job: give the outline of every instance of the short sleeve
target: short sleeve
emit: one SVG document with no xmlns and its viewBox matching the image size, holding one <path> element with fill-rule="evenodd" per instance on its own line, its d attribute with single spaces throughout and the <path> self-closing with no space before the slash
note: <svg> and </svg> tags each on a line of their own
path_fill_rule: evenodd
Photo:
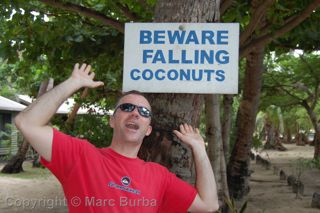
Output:
<svg viewBox="0 0 320 213">
<path fill-rule="evenodd" d="M 191 205 L 197 194 L 196 190 L 193 186 L 177 177 L 173 173 L 169 172 L 168 173 L 167 185 L 166 188 L 162 204 L 160 211 L 162 213 L 178 213 L 187 212 L 188 209 Z"/>
<path fill-rule="evenodd" d="M 52 153 L 52 157 L 50 162 L 41 157 L 41 163 L 46 167 L 58 178 L 61 183 L 68 177 L 68 175 L 77 163 L 82 156 L 83 158 L 84 148 L 90 143 L 85 140 L 79 139 L 65 134 L 53 128 L 53 136 Z"/>
</svg>

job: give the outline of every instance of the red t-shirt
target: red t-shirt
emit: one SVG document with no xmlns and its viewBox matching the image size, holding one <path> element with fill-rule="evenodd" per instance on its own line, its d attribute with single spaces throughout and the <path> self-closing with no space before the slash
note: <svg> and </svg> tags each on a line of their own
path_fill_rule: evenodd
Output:
<svg viewBox="0 0 320 213">
<path fill-rule="evenodd" d="M 173 173 L 169 172 L 166 168 L 156 163 L 146 162 L 138 158 L 129 158 L 121 155 L 109 148 L 98 149 L 87 141 L 69 136 L 53 128 L 53 136 L 52 159 L 50 163 L 41 157 L 41 161 L 58 179 L 61 183 L 67 200 L 70 213 L 108 212 L 126 212 L 130 213 L 135 212 L 140 213 L 144 212 L 148 213 L 157 212 L 186 212 L 192 203 L 197 193 L 194 187 L 176 177 Z"/>
</svg>

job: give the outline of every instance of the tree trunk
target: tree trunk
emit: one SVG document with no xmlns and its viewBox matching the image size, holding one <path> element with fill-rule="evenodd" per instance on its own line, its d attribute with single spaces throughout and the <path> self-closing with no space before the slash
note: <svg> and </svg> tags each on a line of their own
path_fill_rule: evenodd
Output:
<svg viewBox="0 0 320 213">
<path fill-rule="evenodd" d="M 314 149 L 314 159 L 319 159 L 320 157 L 320 127 L 318 124 L 318 129 L 315 133 L 314 144 L 315 148 Z"/>
<path fill-rule="evenodd" d="M 318 120 L 317 115 L 314 110 L 314 109 L 310 107 L 306 101 L 304 101 L 303 100 L 302 105 L 306 110 L 309 116 L 315 130 L 315 135 L 314 144 L 315 148 L 314 149 L 314 159 L 316 159 L 320 157 L 320 124 L 318 123 L 319 119 Z"/>
<path fill-rule="evenodd" d="M 26 154 L 29 148 L 29 144 L 24 138 L 23 141 L 16 155 L 11 158 L 0 172 L 10 174 L 15 173 L 19 173 L 24 171 L 22 165 L 25 159 Z"/>
<path fill-rule="evenodd" d="M 201 107 L 203 103 L 201 95 L 189 94 L 149 94 L 148 96 L 153 110 L 154 118 L 152 122 L 153 130 L 152 134 L 146 138 L 139 152 L 139 156 L 148 161 L 156 161 L 167 167 L 179 177 L 191 183 L 195 183 L 195 175 L 191 150 L 187 147 L 179 142 L 177 138 L 172 133 L 172 129 L 178 129 L 179 124 L 186 122 L 195 127 L 199 127 Z M 155 9 L 155 22 L 205 22 L 213 20 L 214 12 L 216 1 L 206 1 L 180 0 L 176 1 L 166 0 L 158 0 Z"/>
<path fill-rule="evenodd" d="M 30 146 L 28 142 L 24 139 L 23 138 L 23 142 L 20 147 L 16 155 L 11 158 L 4 167 L 1 172 L 4 173 L 19 173 L 24 171 L 22 165 L 26 157 L 27 152 Z M 53 79 L 51 78 L 48 80 L 46 80 L 41 83 L 38 93 L 37 98 L 38 98 L 47 91 L 53 88 Z"/>
<path fill-rule="evenodd" d="M 205 100 L 206 127 L 206 138 L 208 142 L 208 155 L 214 172 L 217 185 L 218 194 L 220 206 L 224 206 L 225 199 L 229 199 L 229 195 L 227 182 L 226 171 L 226 164 L 224 154 L 221 131 L 220 110 L 220 95 L 206 95 Z"/>
<path fill-rule="evenodd" d="M 266 142 L 264 146 L 265 149 L 273 149 L 275 146 L 275 129 L 273 123 L 271 122 L 267 119 L 267 121 L 265 123 L 265 128 L 264 126 L 266 138 Z"/>
<path fill-rule="evenodd" d="M 79 103 L 75 103 L 73 107 L 71 112 L 69 114 L 67 119 L 65 123 L 65 127 L 70 131 L 72 131 L 74 128 L 74 123 L 77 113 L 81 106 L 81 104 Z M 88 94 L 89 88 L 85 88 L 82 93 L 80 97 L 80 99 L 84 99 Z"/>
<path fill-rule="evenodd" d="M 187 94 L 149 94 L 148 97 L 151 103 L 153 115 L 152 125 L 153 129 L 151 135 L 145 138 L 138 156 L 147 161 L 153 161 L 158 162 L 168 168 L 177 175 L 177 176 L 190 183 L 195 183 L 195 175 L 193 165 L 191 150 L 179 141 L 172 132 L 173 129 L 178 129 L 180 124 L 186 122 L 191 124 L 194 126 L 199 126 L 200 120 L 200 112 L 203 101 L 201 95 Z"/>
<path fill-rule="evenodd" d="M 221 209 L 221 213 L 227 213 L 231 212 L 229 206 L 225 205 L 226 201 L 226 200 L 230 200 L 230 199 L 227 176 L 227 166 L 229 155 L 229 150 L 230 140 L 232 121 L 232 113 L 233 95 L 224 95 L 223 98 L 223 114 L 221 124 L 222 124 L 222 128 L 221 132 L 222 136 L 222 153 L 220 153 L 220 170 L 222 183 L 222 187 L 221 187 L 223 192 L 224 198 L 223 202 L 224 204 Z"/>
<path fill-rule="evenodd" d="M 174 1 L 168 0 L 159 0 L 156 5 L 154 17 L 155 17 L 155 22 L 195 22 L 206 23 L 204 22 L 215 20 L 215 17 L 219 17 L 221 15 L 216 13 L 220 12 L 215 9 L 219 8 L 220 2 L 219 0 L 210 1 L 202 0 L 197 1 L 189 0 L 178 0 Z"/>
<path fill-rule="evenodd" d="M 286 128 L 285 132 L 286 132 L 285 136 L 284 140 L 285 138 L 285 143 L 291 144 L 292 142 L 292 136 L 290 128 Z"/>
<path fill-rule="evenodd" d="M 233 95 L 224 95 L 223 100 L 223 109 L 222 128 L 222 136 L 223 146 L 225 161 L 227 164 L 228 160 L 229 152 L 230 136 L 232 120 L 232 109 L 233 99 Z"/>
<path fill-rule="evenodd" d="M 280 136 L 280 130 L 276 128 L 275 127 L 272 123 L 269 123 L 268 126 L 270 127 L 266 127 L 266 128 L 268 132 L 266 133 L 267 137 L 266 144 L 265 142 L 264 149 L 272 149 L 281 151 L 285 151 L 287 150 L 282 144 Z"/>
<path fill-rule="evenodd" d="M 237 117 L 237 131 L 235 144 L 233 148 L 230 160 L 228 164 L 228 180 L 230 196 L 236 199 L 240 199 L 249 192 L 248 177 L 249 176 L 250 160 L 249 155 L 252 143 L 252 138 L 255 127 L 255 123 L 259 102 L 263 69 L 263 64 L 264 48 L 261 47 L 250 53 L 247 58 L 245 76 L 244 83 L 243 98 L 241 101 Z"/>
</svg>

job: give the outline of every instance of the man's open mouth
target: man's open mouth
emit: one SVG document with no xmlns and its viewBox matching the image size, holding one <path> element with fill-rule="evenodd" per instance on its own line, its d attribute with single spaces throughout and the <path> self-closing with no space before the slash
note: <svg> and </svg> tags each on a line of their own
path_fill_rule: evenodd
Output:
<svg viewBox="0 0 320 213">
<path fill-rule="evenodd" d="M 127 123 L 125 126 L 130 129 L 137 130 L 139 129 L 139 125 L 138 125 L 134 123 Z"/>
</svg>

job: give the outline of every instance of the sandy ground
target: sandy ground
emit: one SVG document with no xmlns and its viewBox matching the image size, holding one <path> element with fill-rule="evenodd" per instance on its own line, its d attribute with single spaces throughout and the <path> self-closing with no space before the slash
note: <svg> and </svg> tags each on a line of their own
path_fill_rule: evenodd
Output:
<svg viewBox="0 0 320 213">
<path fill-rule="evenodd" d="M 0 213 L 48 213 L 50 212 L 55 213 L 66 213 L 68 212 L 66 203 L 62 189 L 57 179 L 52 175 L 48 177 L 42 177 L 35 179 L 26 179 L 16 178 L 0 177 Z M 4 165 L 0 165 L 0 169 L 1 167 Z"/>
<path fill-rule="evenodd" d="M 246 213 L 315 213 L 319 213 L 320 209 L 311 208 L 312 194 L 317 191 L 320 192 L 320 170 L 316 169 L 304 169 L 301 176 L 301 179 L 304 185 L 304 194 L 300 198 L 296 198 L 296 194 L 292 192 L 292 187 L 288 185 L 286 180 L 280 180 L 279 171 L 281 168 L 287 175 L 293 175 L 297 176 L 297 159 L 301 158 L 306 159 L 313 159 L 314 147 L 308 146 L 298 146 L 291 144 L 283 144 L 288 150 L 284 152 L 269 150 L 261 151 L 259 154 L 265 159 L 269 160 L 271 163 L 271 167 L 269 170 L 254 161 L 251 161 L 251 168 L 253 172 L 251 176 L 250 187 L 251 188 L 250 193 L 246 199 L 248 204 Z"/>
<path fill-rule="evenodd" d="M 311 209 L 312 194 L 316 191 L 320 191 L 320 171 L 315 169 L 309 169 L 304 171 L 301 178 L 305 186 L 304 195 L 300 198 L 296 199 L 296 194 L 292 193 L 292 189 L 288 186 L 286 181 L 280 179 L 278 173 L 274 171 L 273 167 L 275 166 L 280 169 L 284 170 L 287 175 L 295 174 L 295 160 L 299 158 L 312 159 L 313 153 L 313 147 L 307 146 L 285 145 L 288 151 L 283 152 L 267 150 L 259 153 L 264 159 L 268 159 L 272 163 L 270 171 L 264 168 L 264 167 L 255 163 L 255 161 L 251 161 L 251 169 L 254 171 L 251 176 L 250 186 L 251 188 L 249 196 L 245 199 L 248 203 L 246 213 L 319 213 L 320 209 Z M 36 212 L 47 213 L 51 212 L 62 213 L 68 212 L 65 202 L 61 186 L 53 175 L 48 177 L 42 177 L 35 179 L 27 179 L 0 177 L 0 213 L 7 213 L 22 212 L 27 213 Z M 3 165 L 0 164 L 0 170 Z"/>
</svg>

